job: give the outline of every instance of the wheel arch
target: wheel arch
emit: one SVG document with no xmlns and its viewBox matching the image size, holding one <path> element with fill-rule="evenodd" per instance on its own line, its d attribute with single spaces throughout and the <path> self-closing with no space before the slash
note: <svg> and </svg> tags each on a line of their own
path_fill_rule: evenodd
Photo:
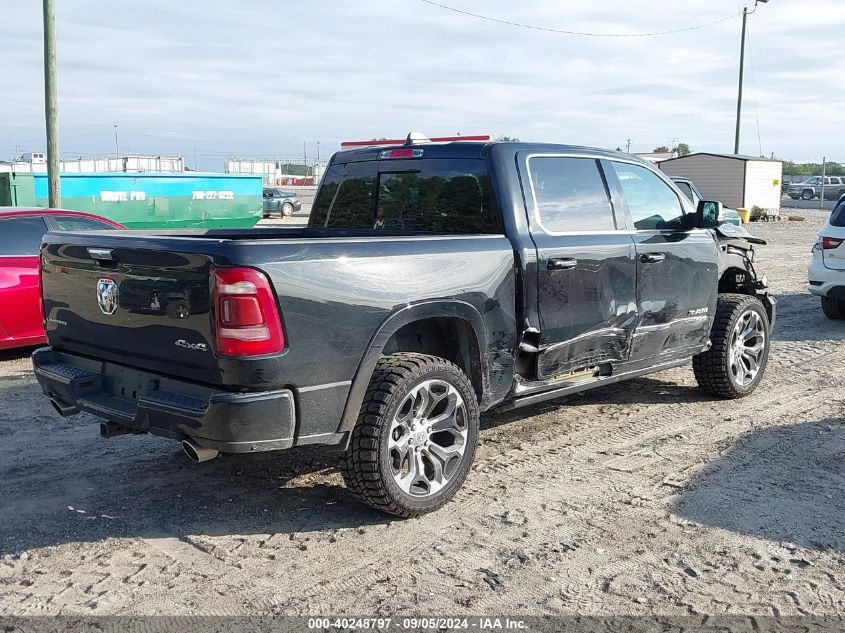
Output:
<svg viewBox="0 0 845 633">
<path fill-rule="evenodd" d="M 438 300 L 409 305 L 394 313 L 381 324 L 371 339 L 355 373 L 345 405 L 338 432 L 346 433 L 354 427 L 367 389 L 379 358 L 390 351 L 409 351 L 442 355 L 443 349 L 437 354 L 437 346 L 446 345 L 446 357 L 464 370 L 474 387 L 478 400 L 482 402 L 486 390 L 488 369 L 486 359 L 488 340 L 483 318 L 477 309 L 468 303 L 456 300 Z M 403 336 L 415 331 L 419 332 L 417 345 L 413 344 L 411 336 Z M 426 349 L 426 345 L 434 345 L 435 349 Z M 418 349 L 401 349 L 403 346 Z"/>
<path fill-rule="evenodd" d="M 731 293 L 750 294 L 754 294 L 752 290 L 748 291 L 755 279 L 753 274 L 743 266 L 743 262 L 741 258 L 737 256 L 732 256 L 731 261 L 727 262 L 727 267 L 720 274 L 718 288 L 719 294 Z"/>
<path fill-rule="evenodd" d="M 756 297 L 762 303 L 768 317 L 770 329 L 774 328 L 776 316 L 776 299 L 770 294 L 766 288 L 757 286 L 755 275 L 742 265 L 741 259 L 737 257 L 736 261 L 730 263 L 720 274 L 718 289 L 719 295 L 728 294 L 742 294 Z"/>
</svg>

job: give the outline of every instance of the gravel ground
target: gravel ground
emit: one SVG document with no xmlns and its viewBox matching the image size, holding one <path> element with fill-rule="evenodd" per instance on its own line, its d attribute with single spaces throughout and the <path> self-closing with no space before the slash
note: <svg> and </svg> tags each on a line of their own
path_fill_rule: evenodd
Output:
<svg viewBox="0 0 845 633">
<path fill-rule="evenodd" d="M 754 395 L 739 401 L 717 401 L 696 390 L 690 368 L 681 368 L 519 411 L 485 416 L 476 464 L 462 493 L 441 511 L 412 521 L 393 520 L 357 505 L 343 487 L 330 455 L 315 449 L 252 457 L 227 456 L 199 466 L 186 460 L 176 442 L 145 436 L 98 439 L 95 419 L 86 415 L 63 419 L 54 414 L 33 381 L 26 352 L 4 353 L 0 358 L 0 615 L 73 614 L 481 614 L 840 614 L 845 612 L 845 395 L 845 322 L 828 322 L 804 288 L 809 251 L 824 216 L 808 211 L 806 221 L 753 225 L 753 232 L 770 241 L 759 250 L 759 269 L 767 274 L 781 303 L 766 379 Z"/>
</svg>

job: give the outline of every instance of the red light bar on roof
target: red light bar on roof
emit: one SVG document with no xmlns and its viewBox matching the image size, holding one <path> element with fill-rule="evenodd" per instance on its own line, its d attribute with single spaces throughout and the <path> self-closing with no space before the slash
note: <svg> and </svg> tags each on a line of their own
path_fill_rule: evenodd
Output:
<svg viewBox="0 0 845 633">
<path fill-rule="evenodd" d="M 379 153 L 379 159 L 389 159 L 412 158 L 423 158 L 423 149 L 403 148 L 400 149 L 384 150 Z"/>
<path fill-rule="evenodd" d="M 368 147 L 390 145 L 404 145 L 407 139 L 386 139 L 384 140 L 352 141 L 345 141 L 341 143 L 341 148 L 345 149 L 357 147 Z M 486 142 L 492 140 L 490 135 L 475 135 L 471 136 L 433 137 L 429 140 L 433 143 L 458 142 L 460 141 L 469 142 Z"/>
</svg>

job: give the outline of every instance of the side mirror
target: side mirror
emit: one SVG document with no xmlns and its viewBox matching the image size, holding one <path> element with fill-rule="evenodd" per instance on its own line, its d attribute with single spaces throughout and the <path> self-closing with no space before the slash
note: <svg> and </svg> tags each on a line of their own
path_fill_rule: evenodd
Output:
<svg viewBox="0 0 845 633">
<path fill-rule="evenodd" d="M 716 228 L 723 222 L 723 204 L 718 201 L 713 201 L 701 200 L 698 204 L 695 216 L 695 228 Z"/>
</svg>

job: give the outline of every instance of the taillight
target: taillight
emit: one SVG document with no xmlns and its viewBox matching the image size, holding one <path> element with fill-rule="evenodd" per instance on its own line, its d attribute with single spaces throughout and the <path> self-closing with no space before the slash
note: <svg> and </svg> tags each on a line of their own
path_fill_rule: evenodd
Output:
<svg viewBox="0 0 845 633">
<path fill-rule="evenodd" d="M 217 268 L 214 272 L 214 286 L 213 291 L 217 348 L 218 356 L 252 356 L 278 353 L 285 347 L 285 340 L 278 309 L 267 277 L 259 271 L 247 268 Z"/>
<path fill-rule="evenodd" d="M 822 249 L 826 250 L 831 249 L 835 249 L 839 247 L 845 240 L 836 238 L 826 237 L 822 237 L 821 243 L 822 245 Z"/>
</svg>

